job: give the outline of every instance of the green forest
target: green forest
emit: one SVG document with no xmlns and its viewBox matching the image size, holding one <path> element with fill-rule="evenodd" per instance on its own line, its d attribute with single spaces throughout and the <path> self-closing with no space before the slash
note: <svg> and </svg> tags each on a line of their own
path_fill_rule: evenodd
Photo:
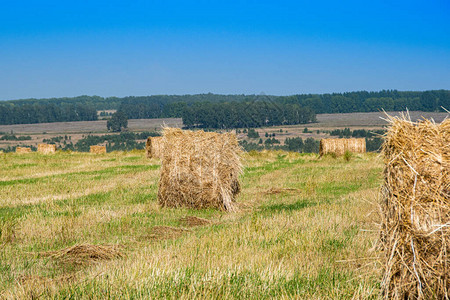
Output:
<svg viewBox="0 0 450 300">
<path fill-rule="evenodd" d="M 129 119 L 178 117 L 183 119 L 188 127 L 199 127 L 222 128 L 270 126 L 270 125 L 306 123 L 314 121 L 314 114 L 334 113 L 369 112 L 384 110 L 389 111 L 408 110 L 415 111 L 442 111 L 450 108 L 450 90 L 435 90 L 419 92 L 411 91 L 384 90 L 377 92 L 360 91 L 355 92 L 324 94 L 303 94 L 288 96 L 245 95 L 228 95 L 208 94 L 186 95 L 162 95 L 135 97 L 116 97 L 82 96 L 71 98 L 28 99 L 5 101 L 0 102 L 0 125 L 41 123 L 67 121 L 88 121 L 97 120 L 97 111 L 106 110 L 116 110 L 125 112 Z"/>
<path fill-rule="evenodd" d="M 254 102 L 250 103 L 242 102 L 231 102 L 219 103 L 202 102 L 195 103 L 184 110 L 182 114 L 183 124 L 189 128 L 195 127 L 208 128 L 252 128 L 266 126 L 304 124 L 316 121 L 315 114 L 309 107 L 303 107 L 296 104 L 290 104 L 266 102 Z"/>
</svg>

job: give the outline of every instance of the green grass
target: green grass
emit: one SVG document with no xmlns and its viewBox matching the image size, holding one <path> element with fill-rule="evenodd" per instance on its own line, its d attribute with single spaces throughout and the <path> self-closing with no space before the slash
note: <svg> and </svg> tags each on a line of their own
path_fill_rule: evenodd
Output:
<svg viewBox="0 0 450 300">
<path fill-rule="evenodd" d="M 378 256 L 370 250 L 378 237 L 374 227 L 376 199 L 381 177 L 381 162 L 375 155 L 353 155 L 348 162 L 343 158 L 320 158 L 315 155 L 275 152 L 251 153 L 243 156 L 245 171 L 241 178 L 243 190 L 238 199 L 241 209 L 233 214 L 210 209 L 202 210 L 160 208 L 156 201 L 160 166 L 158 161 L 145 159 L 143 152 L 127 152 L 116 152 L 98 156 L 78 153 L 59 153 L 53 156 L 8 154 L 3 156 L 4 168 L 0 168 L 0 298 L 102 299 L 107 298 L 143 299 L 154 298 L 188 299 L 197 298 L 256 299 L 290 298 L 323 299 L 377 298 L 379 287 L 379 265 L 365 258 Z M 94 244 L 121 244 L 124 257 L 83 264 L 69 264 L 38 254 L 85 243 Z M 180 219 L 188 215 L 209 219 L 212 224 L 188 228 L 175 236 L 156 236 L 153 230 L 157 226 L 185 227 Z"/>
</svg>

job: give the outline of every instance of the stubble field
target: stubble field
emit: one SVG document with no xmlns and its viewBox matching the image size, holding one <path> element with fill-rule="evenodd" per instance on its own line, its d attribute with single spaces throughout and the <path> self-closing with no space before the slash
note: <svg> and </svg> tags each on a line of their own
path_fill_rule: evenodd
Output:
<svg viewBox="0 0 450 300">
<path fill-rule="evenodd" d="M 245 171 L 241 178 L 243 190 L 238 198 L 239 212 L 227 213 L 218 211 L 162 208 L 157 204 L 157 190 L 160 164 L 158 160 L 145 160 L 143 150 L 95 155 L 84 153 L 58 153 L 54 155 L 1 153 L 0 184 L 0 298 L 104 299 L 109 298 L 137 299 L 160 298 L 182 299 L 203 298 L 267 299 L 272 298 L 329 299 L 377 298 L 381 266 L 377 263 L 378 215 L 377 196 L 382 174 L 382 160 L 374 154 L 355 155 L 349 160 L 305 154 L 278 152 L 247 153 L 243 157 Z"/>
</svg>

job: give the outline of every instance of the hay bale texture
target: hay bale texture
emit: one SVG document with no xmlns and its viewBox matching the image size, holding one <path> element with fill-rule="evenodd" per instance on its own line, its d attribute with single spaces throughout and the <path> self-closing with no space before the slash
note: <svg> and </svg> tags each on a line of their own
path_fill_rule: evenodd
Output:
<svg viewBox="0 0 450 300">
<path fill-rule="evenodd" d="M 385 299 L 449 299 L 450 295 L 450 160 L 450 120 L 444 120 L 440 125 L 428 120 L 412 122 L 406 115 L 400 117 L 390 118 L 391 126 L 387 133 L 383 149 L 385 164 L 382 194 L 383 220 L 381 238 L 384 263 L 384 275 L 382 283 L 383 295 Z"/>
<path fill-rule="evenodd" d="M 241 150 L 235 135 L 231 133 L 222 134 L 200 131 L 185 131 L 175 128 L 165 128 L 162 141 L 164 151 L 161 157 L 161 174 L 159 183 L 158 200 L 162 206 L 173 207 L 178 207 L 182 206 L 200 209 L 210 207 L 228 211 L 235 211 L 235 203 L 236 195 L 241 191 L 238 177 L 242 170 L 240 159 Z"/>
<path fill-rule="evenodd" d="M 102 146 L 94 145 L 95 146 L 90 146 L 90 153 L 99 154 L 103 154 L 107 152 L 106 150 L 106 146 Z"/>
<path fill-rule="evenodd" d="M 30 153 L 32 152 L 31 149 L 32 148 L 26 147 L 16 147 L 16 153 Z"/>
<path fill-rule="evenodd" d="M 357 153 L 366 153 L 366 142 L 364 138 L 358 138 L 356 139 L 321 139 L 320 144 L 319 152 L 320 156 L 331 153 L 334 153 L 339 156 L 344 155 L 346 151 Z"/>
<path fill-rule="evenodd" d="M 52 154 L 56 153 L 56 145 L 52 144 L 39 144 L 37 150 L 37 152 L 44 154 Z"/>
<path fill-rule="evenodd" d="M 161 158 L 162 151 L 163 147 L 163 141 L 162 137 L 148 137 L 146 143 L 145 149 L 147 158 Z"/>
</svg>

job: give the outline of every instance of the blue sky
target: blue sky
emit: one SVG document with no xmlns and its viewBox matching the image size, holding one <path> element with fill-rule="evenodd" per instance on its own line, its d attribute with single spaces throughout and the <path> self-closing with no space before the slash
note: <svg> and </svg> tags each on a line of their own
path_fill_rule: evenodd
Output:
<svg viewBox="0 0 450 300">
<path fill-rule="evenodd" d="M 0 100 L 86 95 L 115 96 L 165 94 L 221 93 L 226 94 L 257 94 L 262 93 L 279 95 L 389 89 L 408 90 L 450 89 L 450 0 L 413 1 L 150 1 L 0 1 Z"/>
</svg>

